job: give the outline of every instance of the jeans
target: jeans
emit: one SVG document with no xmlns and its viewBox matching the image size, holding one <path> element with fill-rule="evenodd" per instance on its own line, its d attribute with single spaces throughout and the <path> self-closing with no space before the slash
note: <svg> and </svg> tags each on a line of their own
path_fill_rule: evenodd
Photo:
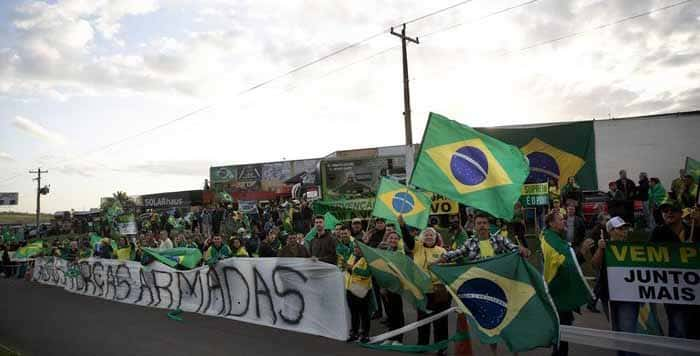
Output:
<svg viewBox="0 0 700 356">
<path fill-rule="evenodd" d="M 686 305 L 665 304 L 664 307 L 665 308 L 668 320 L 668 336 L 679 338 L 698 339 L 700 332 L 698 329 L 699 325 L 698 319 L 700 315 L 698 306 Z"/>
<path fill-rule="evenodd" d="M 610 301 L 610 316 L 611 318 L 613 331 L 619 331 L 623 332 L 636 333 L 637 329 L 639 309 L 639 303 L 633 302 Z M 618 351 L 617 356 L 637 356 L 640 354 L 624 351 Z"/>
</svg>

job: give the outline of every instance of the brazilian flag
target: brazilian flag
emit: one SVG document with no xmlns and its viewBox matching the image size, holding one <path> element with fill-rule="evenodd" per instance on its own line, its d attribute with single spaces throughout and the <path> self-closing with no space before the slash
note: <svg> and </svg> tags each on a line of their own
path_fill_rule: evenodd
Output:
<svg viewBox="0 0 700 356">
<path fill-rule="evenodd" d="M 198 265 L 202 258 L 202 254 L 200 250 L 196 248 L 187 248 L 181 247 L 179 248 L 165 249 L 143 248 L 144 255 L 147 255 L 172 268 L 179 266 L 183 267 L 185 269 L 192 269 Z"/>
<path fill-rule="evenodd" d="M 443 282 L 459 306 L 469 317 L 469 322 L 477 333 L 482 343 L 489 344 L 504 342 L 511 352 L 527 351 L 539 347 L 549 347 L 558 343 L 559 333 L 559 320 L 541 276 L 534 268 L 515 252 L 461 265 L 435 265 L 431 267 L 432 272 Z"/>
<path fill-rule="evenodd" d="M 568 243 L 554 231 L 546 228 L 541 235 L 541 247 L 544 260 L 543 274 L 548 286 L 549 292 L 556 306 L 558 311 L 572 311 L 587 303 L 592 299 L 592 295 L 588 285 L 583 276 L 574 253 Z"/>
<path fill-rule="evenodd" d="M 514 127 L 476 128 L 481 132 L 509 144 L 519 147 L 529 160 L 530 172 L 526 183 L 543 183 L 553 179 L 558 182 L 559 187 L 563 187 L 571 176 L 575 176 L 579 185 L 588 189 L 597 189 L 597 176 L 595 164 L 595 137 L 593 121 L 578 122 L 561 124 L 531 125 Z"/>
<path fill-rule="evenodd" d="M 15 254 L 14 258 L 19 259 L 30 258 L 35 256 L 43 251 L 43 241 L 36 241 L 31 243 L 30 243 L 23 247 L 20 247 Z"/>
<path fill-rule="evenodd" d="M 497 218 L 512 219 L 514 205 L 520 196 L 523 183 L 529 173 L 527 160 L 518 149 L 479 132 L 469 127 L 434 113 L 430 113 L 418 158 L 409 183 L 423 189 L 444 195 L 463 204 L 485 211 Z"/>
<path fill-rule="evenodd" d="M 421 229 L 427 226 L 429 216 L 431 212 L 431 199 L 423 193 L 410 188 L 390 179 L 382 178 L 378 189 L 376 202 L 372 214 L 374 216 L 384 218 L 391 221 L 396 221 L 398 216 L 402 215 L 407 225 Z"/>
<path fill-rule="evenodd" d="M 653 304 L 645 303 L 640 305 L 638 316 L 637 333 L 651 335 L 663 336 L 663 332 L 662 330 Z"/>
<path fill-rule="evenodd" d="M 425 294 L 432 290 L 432 285 L 431 278 L 416 265 L 411 258 L 402 253 L 372 248 L 356 240 L 355 243 L 358 244 L 368 264 L 372 276 L 376 281 L 380 287 L 384 288 L 394 293 L 400 294 L 421 310 L 426 310 L 427 299 Z"/>
</svg>

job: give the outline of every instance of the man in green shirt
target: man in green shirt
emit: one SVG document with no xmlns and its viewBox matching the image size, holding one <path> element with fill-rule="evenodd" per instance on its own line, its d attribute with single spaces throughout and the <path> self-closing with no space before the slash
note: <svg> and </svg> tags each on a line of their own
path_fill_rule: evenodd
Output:
<svg viewBox="0 0 700 356">
<path fill-rule="evenodd" d="M 231 249 L 227 245 L 223 243 L 221 236 L 215 235 L 212 240 L 212 244 L 207 250 L 204 257 L 206 263 L 211 266 L 222 260 L 233 256 Z"/>
</svg>

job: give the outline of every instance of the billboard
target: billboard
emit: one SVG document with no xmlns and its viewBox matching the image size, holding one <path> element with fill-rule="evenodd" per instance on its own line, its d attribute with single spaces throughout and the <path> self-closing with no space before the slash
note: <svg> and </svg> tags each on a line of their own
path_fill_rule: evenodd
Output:
<svg viewBox="0 0 700 356">
<path fill-rule="evenodd" d="M 374 198 L 378 189 L 380 178 L 384 176 L 392 177 L 397 180 L 401 181 L 406 179 L 405 156 L 389 156 L 387 157 L 375 157 L 369 158 L 325 160 L 321 162 L 321 182 L 323 199 L 328 200 Z"/>
<path fill-rule="evenodd" d="M 17 205 L 18 203 L 18 193 L 16 192 L 0 192 L 0 206 L 11 205 Z"/>
<path fill-rule="evenodd" d="M 169 192 L 137 196 L 133 197 L 137 207 L 150 208 L 179 208 L 202 205 L 203 201 L 203 190 L 194 190 L 190 191 Z"/>
<path fill-rule="evenodd" d="M 320 159 L 300 160 L 225 166 L 210 167 L 210 180 L 212 184 L 212 189 L 217 192 L 228 192 L 234 200 L 265 200 L 274 199 L 280 196 L 287 196 L 291 194 L 292 187 L 296 184 L 301 184 L 301 193 L 308 189 L 315 188 L 319 183 L 318 166 Z"/>
</svg>

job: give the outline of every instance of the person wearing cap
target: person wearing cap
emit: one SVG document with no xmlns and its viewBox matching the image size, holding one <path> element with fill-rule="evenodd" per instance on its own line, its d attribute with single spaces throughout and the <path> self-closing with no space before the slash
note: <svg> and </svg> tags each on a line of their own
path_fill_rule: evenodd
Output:
<svg viewBox="0 0 700 356">
<path fill-rule="evenodd" d="M 360 218 L 353 218 L 351 222 L 351 235 L 354 239 L 358 240 L 362 240 L 364 233 L 362 221 Z"/>
<path fill-rule="evenodd" d="M 610 301 L 608 285 L 608 281 L 607 266 L 605 260 L 605 250 L 607 247 L 607 243 L 606 239 L 602 238 L 598 241 L 598 247 L 592 259 L 593 267 L 599 270 L 599 278 L 595 287 L 595 293 L 602 303 L 604 313 L 611 321 L 613 331 L 617 331 L 633 333 L 637 333 L 637 328 L 639 309 L 639 303 L 635 302 L 619 301 Z M 626 240 L 629 229 L 628 225 L 620 216 L 615 216 L 606 223 L 606 229 L 610 236 L 610 241 L 622 241 Z M 632 356 L 639 354 L 623 351 L 617 351 L 618 356 Z"/>
<path fill-rule="evenodd" d="M 663 217 L 664 225 L 658 226 L 653 230 L 649 243 L 692 243 L 697 244 L 700 238 L 700 229 L 696 228 L 691 237 L 691 227 L 683 221 L 683 210 L 681 204 L 675 200 L 667 200 L 659 206 Z M 668 336 L 682 338 L 700 339 L 700 307 L 693 305 L 669 304 L 664 304 L 668 320 Z"/>
</svg>

